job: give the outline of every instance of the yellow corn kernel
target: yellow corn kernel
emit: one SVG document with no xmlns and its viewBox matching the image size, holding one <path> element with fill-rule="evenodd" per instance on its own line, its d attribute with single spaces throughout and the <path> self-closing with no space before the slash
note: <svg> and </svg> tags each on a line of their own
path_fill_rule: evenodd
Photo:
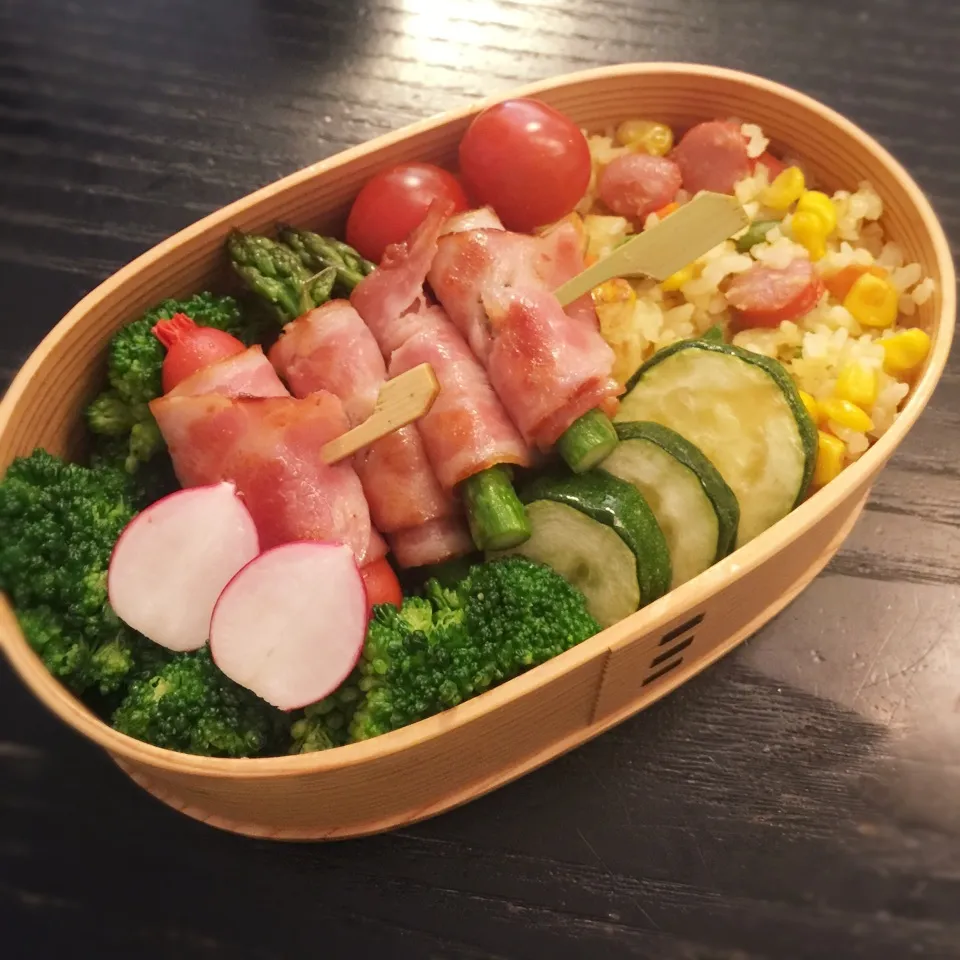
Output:
<svg viewBox="0 0 960 960">
<path fill-rule="evenodd" d="M 674 137 L 670 127 L 662 123 L 645 120 L 627 120 L 620 124 L 616 132 L 616 139 L 622 145 L 656 156 L 665 156 L 672 149 Z"/>
<path fill-rule="evenodd" d="M 814 486 L 821 487 L 837 477 L 843 468 L 845 445 L 840 439 L 822 431 L 818 431 L 818 439 L 817 458 L 813 478 Z"/>
<path fill-rule="evenodd" d="M 694 266 L 691 264 L 676 272 L 661 282 L 660 287 L 665 291 L 676 291 L 693 279 L 694 275 Z"/>
<path fill-rule="evenodd" d="M 855 404 L 847 400 L 835 397 L 830 399 L 820 401 L 819 405 L 823 415 L 826 419 L 846 428 L 859 432 L 865 433 L 873 429 L 873 423 L 868 414 Z"/>
<path fill-rule="evenodd" d="M 810 394 L 800 389 L 799 394 L 800 398 L 806 410 L 814 424 L 819 424 L 822 418 L 821 412 L 818 404 L 815 398 Z"/>
<path fill-rule="evenodd" d="M 837 227 L 837 215 L 835 205 L 829 196 L 819 191 L 808 190 L 803 193 L 797 203 L 796 212 L 812 213 L 819 217 L 822 223 L 825 236 L 832 234 Z"/>
<path fill-rule="evenodd" d="M 840 370 L 835 387 L 835 394 L 837 398 L 848 401 L 865 410 L 871 408 L 876 401 L 878 392 L 878 379 L 876 371 L 859 363 L 851 363 L 846 365 Z"/>
<path fill-rule="evenodd" d="M 810 212 L 798 212 L 793 215 L 791 222 L 791 230 L 794 239 L 806 249 L 813 261 L 821 259 L 826 254 L 826 247 L 825 243 L 826 235 L 823 228 L 823 222 L 817 214 Z"/>
<path fill-rule="evenodd" d="M 636 292 L 628 281 L 622 278 L 615 278 L 606 281 L 591 290 L 591 295 L 595 305 L 630 303 L 631 307 L 636 301 Z"/>
<path fill-rule="evenodd" d="M 892 326 L 896 320 L 899 309 L 899 295 L 897 290 L 889 280 L 866 273 L 858 278 L 844 299 L 843 305 L 862 326 L 884 328 Z"/>
<path fill-rule="evenodd" d="M 760 194 L 760 201 L 766 206 L 776 210 L 786 210 L 801 197 L 804 191 L 805 183 L 803 172 L 796 166 L 785 168 Z"/>
<path fill-rule="evenodd" d="M 926 332 L 918 328 L 910 328 L 878 341 L 885 351 L 884 368 L 887 373 L 896 377 L 902 377 L 913 373 L 925 360 L 930 350 L 931 340 Z"/>
</svg>

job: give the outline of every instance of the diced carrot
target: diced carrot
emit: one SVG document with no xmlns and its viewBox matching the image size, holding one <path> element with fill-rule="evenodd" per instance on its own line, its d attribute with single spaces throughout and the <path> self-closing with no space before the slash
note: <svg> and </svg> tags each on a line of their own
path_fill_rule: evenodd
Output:
<svg viewBox="0 0 960 960">
<path fill-rule="evenodd" d="M 585 266 L 590 266 L 597 262 L 598 258 L 595 254 L 587 253 L 584 258 L 584 262 Z"/>
<path fill-rule="evenodd" d="M 882 279 L 887 276 L 887 272 L 884 268 L 874 265 L 866 266 L 854 264 L 844 268 L 829 276 L 823 278 L 827 290 L 835 297 L 840 300 L 844 300 L 857 280 L 866 273 Z"/>
</svg>

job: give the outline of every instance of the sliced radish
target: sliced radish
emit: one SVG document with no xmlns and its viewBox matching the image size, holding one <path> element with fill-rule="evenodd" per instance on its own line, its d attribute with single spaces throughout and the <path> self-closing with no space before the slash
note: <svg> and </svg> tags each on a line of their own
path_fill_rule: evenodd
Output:
<svg viewBox="0 0 960 960">
<path fill-rule="evenodd" d="M 115 546 L 109 564 L 107 585 L 110 604 L 123 621 L 155 642 L 174 651 L 196 650 L 208 641 L 212 612 L 223 589 L 235 574 L 259 553 L 259 542 L 254 522 L 232 483 L 224 482 L 175 492 L 147 507 L 127 525 Z"/>
<path fill-rule="evenodd" d="M 345 545 L 303 540 L 269 549 L 243 568 L 226 587 L 216 605 L 211 622 L 210 647 L 215 664 L 230 678 L 280 709 L 291 710 L 316 702 L 331 693 L 345 680 L 361 656 L 369 614 L 365 589 L 352 550 Z"/>
</svg>

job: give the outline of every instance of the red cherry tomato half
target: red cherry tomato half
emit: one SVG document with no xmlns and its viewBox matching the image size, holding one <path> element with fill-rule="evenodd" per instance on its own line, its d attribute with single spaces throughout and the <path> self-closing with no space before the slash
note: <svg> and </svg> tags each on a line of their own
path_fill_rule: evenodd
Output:
<svg viewBox="0 0 960 960">
<path fill-rule="evenodd" d="M 246 349 L 242 342 L 226 332 L 213 328 L 197 326 L 186 314 L 177 314 L 168 320 L 159 321 L 153 328 L 153 333 L 168 350 L 162 365 L 162 386 L 165 394 L 192 374 L 219 361 L 242 352 Z"/>
<path fill-rule="evenodd" d="M 364 185 L 354 202 L 349 215 L 346 228 L 346 242 L 367 259 L 379 264 L 386 246 L 404 241 L 423 220 L 430 205 L 436 199 L 447 200 L 454 205 L 453 213 L 465 211 L 468 207 L 467 198 L 457 178 L 449 172 L 431 164 L 423 163 L 405 163 L 378 173 Z"/>
<path fill-rule="evenodd" d="M 361 568 L 361 574 L 367 594 L 368 605 L 372 607 L 377 604 L 386 603 L 392 604 L 399 608 L 403 599 L 402 590 L 398 579 L 392 567 L 385 557 Z"/>
<path fill-rule="evenodd" d="M 569 214 L 587 191 L 591 170 L 591 159 L 588 144 L 580 129 L 567 117 L 543 103 L 530 99 L 513 99 L 492 106 L 477 115 L 462 140 L 459 149 L 461 175 L 468 192 L 478 205 L 491 205 L 508 229 L 525 232 L 547 225 Z"/>
</svg>

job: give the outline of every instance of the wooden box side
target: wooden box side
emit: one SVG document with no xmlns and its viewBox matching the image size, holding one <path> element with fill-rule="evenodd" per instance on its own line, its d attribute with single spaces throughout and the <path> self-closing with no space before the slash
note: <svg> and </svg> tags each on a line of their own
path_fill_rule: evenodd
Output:
<svg viewBox="0 0 960 960">
<path fill-rule="evenodd" d="M 325 839 L 374 833 L 425 818 L 488 792 L 517 774 L 532 758 L 545 755 L 557 741 L 579 742 L 589 725 L 607 654 L 602 651 L 568 669 L 558 671 L 522 695 L 506 700 L 496 710 L 479 710 L 469 723 L 450 724 L 448 714 L 418 725 L 420 734 L 401 751 L 371 752 L 358 762 L 348 762 L 355 747 L 342 748 L 343 763 L 319 773 L 305 766 L 288 777 L 263 778 L 252 772 L 251 777 L 216 780 L 125 759 L 121 765 L 149 790 L 182 811 L 216 825 L 247 834 L 274 837 Z M 482 697 L 497 695 L 494 690 L 470 703 L 482 709 Z"/>
<path fill-rule="evenodd" d="M 716 591 L 643 637 L 629 637 L 611 645 L 592 720 L 596 724 L 616 715 L 628 715 L 656 701 L 684 680 L 705 668 L 732 648 L 732 638 L 745 639 L 785 607 L 826 563 L 839 546 L 838 535 L 846 536 L 863 507 L 870 486 L 866 482 L 836 509 L 822 515 L 812 526 L 795 536 L 777 555 L 775 561 L 765 562 L 739 576 L 734 573 Z"/>
</svg>

